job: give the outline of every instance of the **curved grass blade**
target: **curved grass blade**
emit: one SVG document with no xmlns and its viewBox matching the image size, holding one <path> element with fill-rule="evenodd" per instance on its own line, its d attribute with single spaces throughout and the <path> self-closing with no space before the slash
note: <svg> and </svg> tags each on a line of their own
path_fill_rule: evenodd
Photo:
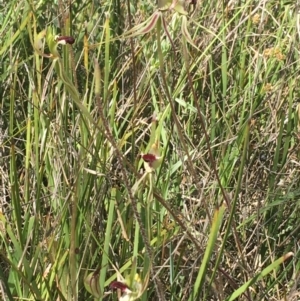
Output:
<svg viewBox="0 0 300 301">
<path fill-rule="evenodd" d="M 239 297 L 242 294 L 252 285 L 259 281 L 273 270 L 277 268 L 279 265 L 285 261 L 290 257 L 294 255 L 292 252 L 289 252 L 278 259 L 271 264 L 267 267 L 264 270 L 248 281 L 233 293 L 230 297 L 225 300 L 228 301 L 232 301 Z"/>
<path fill-rule="evenodd" d="M 205 280 L 207 269 L 208 263 L 209 265 L 210 258 L 215 247 L 215 244 L 217 239 L 219 228 L 220 228 L 224 213 L 225 209 L 225 205 L 223 204 L 220 208 L 215 211 L 214 217 L 212 223 L 211 230 L 208 242 L 203 259 L 193 290 L 192 294 L 190 296 L 189 301 L 196 300 L 198 300 L 199 296 L 199 293 L 201 290 Z"/>
</svg>

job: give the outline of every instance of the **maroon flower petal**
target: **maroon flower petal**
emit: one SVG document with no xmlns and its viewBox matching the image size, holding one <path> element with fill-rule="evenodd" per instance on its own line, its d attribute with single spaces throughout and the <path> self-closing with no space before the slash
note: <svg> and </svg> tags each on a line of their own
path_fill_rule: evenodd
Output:
<svg viewBox="0 0 300 301">
<path fill-rule="evenodd" d="M 120 289 L 122 293 L 126 292 L 129 288 L 125 283 L 118 281 L 115 281 L 111 282 L 109 286 L 111 290 L 112 289 L 113 290 Z"/>
<path fill-rule="evenodd" d="M 148 153 L 148 154 L 141 155 L 142 159 L 146 162 L 148 163 L 152 163 L 157 160 L 157 157 L 155 155 L 151 154 Z"/>
<path fill-rule="evenodd" d="M 75 39 L 71 36 L 61 36 L 57 38 L 57 41 L 62 43 L 64 40 L 65 44 L 69 44 L 72 45 L 75 41 Z"/>
</svg>

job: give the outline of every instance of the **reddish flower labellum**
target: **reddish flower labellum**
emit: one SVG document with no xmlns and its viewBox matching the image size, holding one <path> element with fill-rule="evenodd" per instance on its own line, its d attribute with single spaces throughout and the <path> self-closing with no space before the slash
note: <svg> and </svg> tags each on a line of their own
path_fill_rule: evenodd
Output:
<svg viewBox="0 0 300 301">
<path fill-rule="evenodd" d="M 146 162 L 148 163 L 152 163 L 157 160 L 157 157 L 155 155 L 151 154 L 147 153 L 149 154 L 145 154 L 141 155 L 142 159 Z"/>
<path fill-rule="evenodd" d="M 111 282 L 109 286 L 111 290 L 112 289 L 113 290 L 120 289 L 122 293 L 123 293 L 129 290 L 129 288 L 125 283 L 118 281 L 114 281 L 112 282 Z"/>
<path fill-rule="evenodd" d="M 75 41 L 75 39 L 71 36 L 59 36 L 58 38 L 57 36 L 57 41 L 61 44 L 68 44 L 72 45 Z"/>
</svg>

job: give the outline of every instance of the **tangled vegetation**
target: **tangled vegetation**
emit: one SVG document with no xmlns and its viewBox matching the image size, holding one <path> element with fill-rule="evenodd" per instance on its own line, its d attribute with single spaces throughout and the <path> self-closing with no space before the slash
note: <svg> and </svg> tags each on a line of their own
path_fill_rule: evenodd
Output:
<svg viewBox="0 0 300 301">
<path fill-rule="evenodd" d="M 300 153 L 299 149 L 300 131 L 299 75 L 300 7 L 292 1 L 264 0 L 224 1 L 217 0 L 203 1 L 159 0 L 157 4 L 147 0 L 120 1 L 70 0 L 62 1 L 13 0 L 6 2 L 0 0 L 1 41 L 0 46 L 1 111 L 0 118 L 0 288 L 1 300 L 54 300 L 189 301 L 200 300 L 295 301 L 300 299 L 300 201 Z"/>
</svg>

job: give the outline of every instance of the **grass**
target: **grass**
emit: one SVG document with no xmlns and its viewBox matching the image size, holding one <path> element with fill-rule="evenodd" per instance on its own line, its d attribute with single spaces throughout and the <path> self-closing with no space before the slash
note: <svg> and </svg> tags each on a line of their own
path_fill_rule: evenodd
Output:
<svg viewBox="0 0 300 301">
<path fill-rule="evenodd" d="M 0 50 L 1 107 L 0 124 L 0 205 L 1 252 L 0 257 L 0 292 L 3 300 L 219 300 L 253 300 L 295 301 L 299 299 L 299 127 L 299 23 L 298 5 L 287 1 L 240 1 L 226 6 L 221 0 L 187 4 L 183 7 L 162 1 L 158 5 L 145 1 L 80 1 L 21 1 L 0 2 L 1 37 Z M 74 37 L 74 44 L 59 45 L 56 35 Z"/>
</svg>

